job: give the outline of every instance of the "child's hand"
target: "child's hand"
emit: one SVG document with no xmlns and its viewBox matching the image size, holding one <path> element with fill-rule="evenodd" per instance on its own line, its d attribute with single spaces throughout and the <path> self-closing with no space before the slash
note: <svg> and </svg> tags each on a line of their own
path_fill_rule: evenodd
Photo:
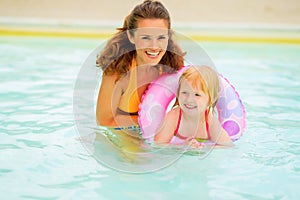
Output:
<svg viewBox="0 0 300 200">
<path fill-rule="evenodd" d="M 201 148 L 202 147 L 202 143 L 199 142 L 195 139 L 193 138 L 189 140 L 188 145 L 193 148 Z"/>
</svg>

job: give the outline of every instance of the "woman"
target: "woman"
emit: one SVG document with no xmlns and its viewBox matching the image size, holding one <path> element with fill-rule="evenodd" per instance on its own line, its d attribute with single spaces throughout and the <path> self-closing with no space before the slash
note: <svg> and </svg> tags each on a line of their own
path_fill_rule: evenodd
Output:
<svg viewBox="0 0 300 200">
<path fill-rule="evenodd" d="M 123 27 L 118 29 L 120 31 L 110 39 L 104 49 L 97 58 L 97 65 L 102 68 L 103 72 L 101 86 L 99 91 L 96 112 L 97 123 L 103 126 L 124 127 L 138 124 L 138 107 L 142 96 L 150 83 L 163 73 L 170 73 L 175 72 L 181 68 L 184 64 L 184 54 L 178 45 L 173 41 L 172 36 L 170 17 L 168 12 L 161 2 L 155 1 L 147 0 L 136 6 L 128 16 L 124 19 Z"/>
</svg>

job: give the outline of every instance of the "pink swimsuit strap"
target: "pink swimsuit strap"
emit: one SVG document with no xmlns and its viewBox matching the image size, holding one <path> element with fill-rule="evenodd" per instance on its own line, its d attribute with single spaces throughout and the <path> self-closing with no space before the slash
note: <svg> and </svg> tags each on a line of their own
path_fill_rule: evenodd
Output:
<svg viewBox="0 0 300 200">
<path fill-rule="evenodd" d="M 177 123 L 177 126 L 174 132 L 174 136 L 175 136 L 179 138 L 184 140 L 188 138 L 189 137 L 183 136 L 178 132 L 180 126 L 182 115 L 182 111 L 180 108 L 179 115 Z M 209 131 L 209 126 L 207 118 L 206 121 L 206 129 L 208 138 L 206 139 L 210 140 L 211 139 Z M 205 111 L 205 116 L 207 116 L 207 111 Z"/>
</svg>

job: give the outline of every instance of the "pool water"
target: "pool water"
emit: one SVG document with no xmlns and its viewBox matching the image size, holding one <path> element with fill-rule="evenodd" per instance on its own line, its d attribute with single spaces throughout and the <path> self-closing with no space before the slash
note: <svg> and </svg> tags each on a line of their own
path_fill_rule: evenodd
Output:
<svg viewBox="0 0 300 200">
<path fill-rule="evenodd" d="M 114 155 L 116 160 L 123 158 L 100 146 L 106 144 L 101 140 L 83 146 L 73 113 L 73 97 L 77 77 L 86 59 L 103 41 L 91 39 L 38 38 L 24 37 L 2 37 L 0 39 L 0 103 L 0 199 L 181 199 L 298 199 L 300 195 L 299 189 L 300 173 L 300 140 L 298 134 L 300 126 L 300 45 L 245 43 L 200 43 L 213 61 L 218 71 L 230 80 L 239 93 L 247 111 L 247 128 L 243 136 L 236 142 L 234 148 L 215 149 L 204 155 L 184 154 L 169 165 L 153 172 L 136 174 L 120 172 L 111 168 L 91 154 L 91 149 L 101 154 Z M 157 156 L 153 162 L 159 162 Z"/>
</svg>

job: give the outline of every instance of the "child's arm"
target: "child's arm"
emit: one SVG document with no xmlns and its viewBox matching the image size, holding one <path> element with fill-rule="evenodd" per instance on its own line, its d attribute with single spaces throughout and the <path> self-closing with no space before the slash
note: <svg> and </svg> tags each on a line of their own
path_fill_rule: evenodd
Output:
<svg viewBox="0 0 300 200">
<path fill-rule="evenodd" d="M 229 146 L 233 146 L 232 140 L 231 139 L 228 134 L 223 128 L 218 120 L 215 116 L 210 115 L 210 125 L 209 129 L 211 136 L 211 140 L 215 143 L 219 145 Z"/>
<path fill-rule="evenodd" d="M 168 143 L 170 142 L 174 135 L 174 132 L 176 128 L 176 113 L 178 113 L 174 110 L 172 110 L 168 112 L 164 119 L 155 135 L 154 140 L 157 143 L 163 144 Z"/>
</svg>

